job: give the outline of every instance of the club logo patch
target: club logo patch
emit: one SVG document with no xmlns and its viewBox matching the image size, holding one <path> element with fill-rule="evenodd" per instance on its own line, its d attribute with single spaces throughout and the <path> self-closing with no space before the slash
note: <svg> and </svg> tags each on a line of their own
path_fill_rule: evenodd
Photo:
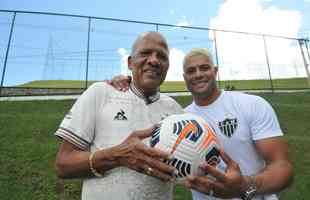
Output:
<svg viewBox="0 0 310 200">
<path fill-rule="evenodd" d="M 218 125 L 221 131 L 224 135 L 228 137 L 232 137 L 238 127 L 238 122 L 237 118 L 225 118 L 224 120 L 218 123 Z"/>
</svg>

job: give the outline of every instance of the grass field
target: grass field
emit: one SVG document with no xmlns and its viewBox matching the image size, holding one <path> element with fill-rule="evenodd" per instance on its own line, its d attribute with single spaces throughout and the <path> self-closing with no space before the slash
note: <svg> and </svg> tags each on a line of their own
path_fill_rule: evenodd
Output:
<svg viewBox="0 0 310 200">
<path fill-rule="evenodd" d="M 0 200 L 57 200 L 55 199 L 73 200 L 80 199 L 80 190 L 81 182 L 78 180 L 68 180 L 64 181 L 56 178 L 53 165 L 59 142 L 53 135 L 60 122 L 74 101 L 35 101 L 13 102 L 0 102 Z M 282 200 L 306 200 L 310 199 L 310 150 L 309 146 L 310 140 L 309 135 L 310 125 L 309 121 L 310 117 L 310 93 L 291 94 L 263 94 L 262 96 L 272 103 L 279 117 L 281 125 L 286 134 L 285 137 L 289 142 L 290 146 L 290 154 L 294 164 L 295 174 L 295 180 L 292 186 L 282 193 Z M 191 199 L 190 194 L 182 188 L 178 187 L 175 193 L 175 199 L 180 200 Z M 190 97 L 178 97 L 177 100 L 184 106 L 190 103 Z"/>
<path fill-rule="evenodd" d="M 45 81 L 34 81 L 17 86 L 19 87 L 50 88 L 85 88 L 85 81 L 67 80 L 47 80 Z M 271 84 L 269 80 L 233 80 L 231 81 L 220 81 L 219 83 L 222 88 L 224 88 L 229 85 L 230 86 L 234 86 L 234 88 L 238 90 L 253 89 L 271 89 Z M 272 83 L 274 88 L 288 88 L 286 89 L 295 88 L 310 88 L 306 79 L 307 78 L 292 78 L 288 79 L 275 79 Z M 188 91 L 183 81 L 165 81 L 161 87 L 161 91 Z M 95 81 L 89 81 L 88 85 L 90 85 Z"/>
</svg>

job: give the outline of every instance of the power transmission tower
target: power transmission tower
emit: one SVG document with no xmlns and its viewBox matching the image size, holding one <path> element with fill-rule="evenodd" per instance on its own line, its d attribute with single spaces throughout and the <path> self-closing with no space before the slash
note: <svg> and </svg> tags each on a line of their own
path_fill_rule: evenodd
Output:
<svg viewBox="0 0 310 200">
<path fill-rule="evenodd" d="M 47 51 L 45 61 L 44 68 L 42 76 L 43 81 L 44 80 L 54 80 L 55 78 L 55 60 L 53 48 L 53 40 L 52 36 L 50 36 Z"/>
</svg>

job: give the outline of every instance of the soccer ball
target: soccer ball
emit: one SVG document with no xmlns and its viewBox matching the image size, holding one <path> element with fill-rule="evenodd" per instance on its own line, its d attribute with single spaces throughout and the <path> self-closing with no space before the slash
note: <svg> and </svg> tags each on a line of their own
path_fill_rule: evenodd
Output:
<svg viewBox="0 0 310 200">
<path fill-rule="evenodd" d="M 158 127 L 154 131 L 150 141 L 151 146 L 170 152 L 173 156 L 173 160 L 165 160 L 164 162 L 175 167 L 178 170 L 177 181 L 180 181 L 190 174 L 195 175 L 207 175 L 199 167 L 199 163 L 206 162 L 216 167 L 220 161 L 220 147 L 214 130 L 209 123 L 207 123 L 202 117 L 187 113 L 185 114 L 171 115 L 160 122 Z"/>
</svg>

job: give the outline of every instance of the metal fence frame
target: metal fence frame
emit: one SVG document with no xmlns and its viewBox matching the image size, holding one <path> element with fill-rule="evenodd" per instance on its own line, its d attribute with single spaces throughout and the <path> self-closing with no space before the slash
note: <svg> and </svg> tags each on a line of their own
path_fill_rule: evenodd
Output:
<svg viewBox="0 0 310 200">
<path fill-rule="evenodd" d="M 280 38 L 285 39 L 294 40 L 298 41 L 300 47 L 301 55 L 303 59 L 303 63 L 306 71 L 308 82 L 310 88 L 310 80 L 309 65 L 310 60 L 309 47 L 309 38 L 296 38 L 284 36 L 277 35 L 263 34 L 246 32 L 229 30 L 217 29 L 210 28 L 206 27 L 186 26 L 181 26 L 169 24 L 140 21 L 111 18 L 81 15 L 65 14 L 46 12 L 21 11 L 19 10 L 0 10 L 0 13 L 9 13 L 13 14 L 7 46 L 5 56 L 1 78 L 0 91 L 0 97 L 1 95 L 2 88 L 9 88 L 4 86 L 3 85 L 7 66 L 7 62 L 11 44 L 12 37 L 14 33 L 14 28 L 16 16 L 19 14 L 33 14 L 55 16 L 59 16 L 75 18 L 79 18 L 88 19 L 88 23 L 87 46 L 86 61 L 85 84 L 84 88 L 79 88 L 78 94 L 79 93 L 87 88 L 89 80 L 88 79 L 89 55 L 90 41 L 91 35 L 90 33 L 92 20 L 102 20 L 122 22 L 131 23 L 141 24 L 154 25 L 157 32 L 159 29 L 159 27 L 169 27 L 200 30 L 211 31 L 213 32 L 214 39 L 215 53 L 215 57 L 216 65 L 219 66 L 219 61 L 218 54 L 216 32 L 226 32 L 242 34 L 257 36 L 262 37 L 264 45 L 264 49 L 266 61 L 266 64 L 268 68 L 270 87 L 269 89 L 274 93 L 274 87 L 270 67 L 266 37 Z M 218 73 L 218 78 L 220 81 L 220 73 Z M 295 88 L 298 89 L 310 89 L 308 88 Z M 55 89 L 53 88 L 45 88 L 48 89 Z M 31 89 L 30 87 L 25 89 Z"/>
</svg>

